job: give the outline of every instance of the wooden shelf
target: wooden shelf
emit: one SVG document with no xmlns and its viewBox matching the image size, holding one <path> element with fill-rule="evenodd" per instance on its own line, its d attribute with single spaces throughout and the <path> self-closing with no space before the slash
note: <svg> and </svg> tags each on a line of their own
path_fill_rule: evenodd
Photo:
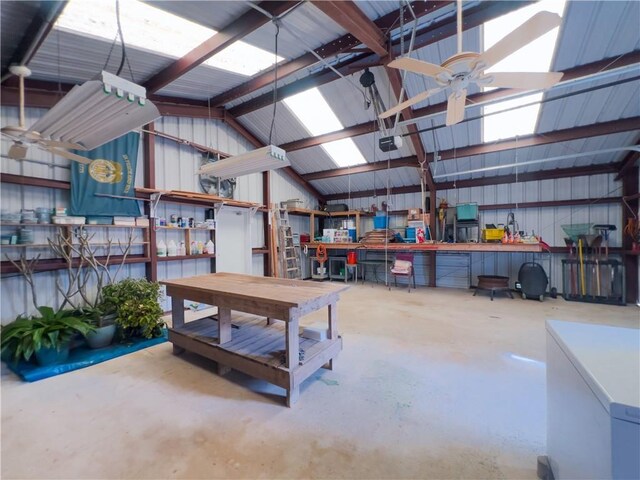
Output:
<svg viewBox="0 0 640 480">
<path fill-rule="evenodd" d="M 7 247 L 16 248 L 40 248 L 49 247 L 49 244 L 11 244 L 7 245 L 3 243 L 0 248 L 9 248 Z M 88 245 L 100 247 L 101 246 L 108 246 L 109 244 L 105 242 L 99 242 L 93 243 L 93 242 Z M 147 245 L 150 242 L 134 242 L 130 244 L 133 246 Z M 116 248 L 121 245 L 115 241 L 111 243 L 112 247 Z M 73 242 L 72 246 L 78 246 L 79 244 Z M 128 243 L 123 242 L 122 246 L 128 245 Z"/>
<path fill-rule="evenodd" d="M 135 191 L 140 194 L 149 195 L 158 193 L 162 193 L 161 201 L 167 202 L 192 204 L 211 207 L 218 204 L 244 208 L 262 208 L 263 205 L 253 202 L 247 202 L 196 192 L 173 190 L 161 190 L 145 188 L 136 188 Z"/>
<path fill-rule="evenodd" d="M 0 227 L 57 227 L 64 228 L 68 227 L 99 228 L 125 228 L 148 229 L 149 227 L 145 226 L 129 225 L 97 224 L 57 224 L 49 223 L 45 224 L 37 223 L 10 223 L 4 222 L 0 223 Z"/>
<path fill-rule="evenodd" d="M 157 226 L 156 229 L 174 230 L 178 231 L 179 230 L 194 230 L 211 231 L 215 231 L 216 229 L 215 228 L 209 229 L 211 228 L 199 227 L 182 227 L 162 226 Z"/>
<path fill-rule="evenodd" d="M 183 260 L 207 259 L 215 258 L 217 256 L 214 254 L 202 254 L 200 255 L 183 255 L 175 256 L 157 257 L 158 262 L 174 261 Z"/>
<path fill-rule="evenodd" d="M 292 209 L 287 209 L 287 211 L 290 215 L 309 216 L 313 215 L 318 216 L 329 216 L 329 213 L 324 211 L 307 209 L 303 208 L 290 208 Z"/>
<path fill-rule="evenodd" d="M 270 251 L 266 248 L 252 248 L 252 254 L 256 255 L 261 254 L 268 254 L 269 252 Z"/>
<path fill-rule="evenodd" d="M 35 272 L 59 270 L 67 268 L 67 264 L 63 259 L 56 258 L 52 259 L 40 259 L 35 266 Z M 128 255 L 124 262 L 125 264 L 146 263 L 150 262 L 150 258 L 144 255 Z M 9 261 L 2 261 L 0 264 L 0 273 L 4 275 L 19 272 Z M 123 260 L 121 255 L 114 255 L 110 257 L 109 265 L 117 265 Z M 107 257 L 101 256 L 96 258 L 100 261 L 105 261 Z M 74 267 L 78 265 L 78 259 L 74 259 L 72 264 Z"/>
</svg>

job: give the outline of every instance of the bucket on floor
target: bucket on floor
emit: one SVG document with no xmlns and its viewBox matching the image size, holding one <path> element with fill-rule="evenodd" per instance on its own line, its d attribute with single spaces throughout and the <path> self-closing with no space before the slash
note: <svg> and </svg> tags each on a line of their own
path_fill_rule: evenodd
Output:
<svg viewBox="0 0 640 480">
<path fill-rule="evenodd" d="M 348 253 L 347 251 L 347 263 L 350 265 L 355 265 L 357 262 L 357 252 L 353 251 L 349 251 Z"/>
</svg>

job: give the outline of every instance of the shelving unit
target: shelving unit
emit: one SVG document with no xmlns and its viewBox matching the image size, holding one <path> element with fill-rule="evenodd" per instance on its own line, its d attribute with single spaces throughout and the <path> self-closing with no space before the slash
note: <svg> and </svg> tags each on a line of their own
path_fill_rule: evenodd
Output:
<svg viewBox="0 0 640 480">
<path fill-rule="evenodd" d="M 215 254 L 199 254 L 197 255 L 189 255 L 167 256 L 163 257 L 158 255 L 157 260 L 159 262 L 175 261 L 182 260 L 188 260 L 205 259 L 203 258 L 210 259 L 217 257 Z"/>
</svg>

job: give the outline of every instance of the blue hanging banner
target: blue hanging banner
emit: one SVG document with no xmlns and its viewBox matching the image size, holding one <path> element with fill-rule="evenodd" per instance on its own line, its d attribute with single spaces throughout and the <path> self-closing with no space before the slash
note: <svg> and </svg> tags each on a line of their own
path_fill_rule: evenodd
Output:
<svg viewBox="0 0 640 480">
<path fill-rule="evenodd" d="M 94 194 L 101 194 L 134 197 L 135 193 L 134 185 L 135 181 L 137 158 L 140 134 L 133 132 L 127 134 L 90 151 L 76 151 L 74 152 L 93 160 L 87 165 L 71 161 L 71 206 L 70 211 L 72 215 L 91 216 L 140 216 L 138 201 L 100 196 Z"/>
</svg>

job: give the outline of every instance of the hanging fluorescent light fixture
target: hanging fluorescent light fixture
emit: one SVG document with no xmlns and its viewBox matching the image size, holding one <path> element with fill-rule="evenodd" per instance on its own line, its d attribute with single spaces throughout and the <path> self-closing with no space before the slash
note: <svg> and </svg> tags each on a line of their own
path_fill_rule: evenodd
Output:
<svg viewBox="0 0 640 480">
<path fill-rule="evenodd" d="M 79 150 L 91 150 L 157 119 L 161 115 L 155 105 L 146 98 L 146 88 L 104 71 L 103 71 L 97 80 L 88 81 L 79 86 L 75 86 L 52 108 L 29 129 L 38 132 L 43 139 L 73 144 Z"/>
<path fill-rule="evenodd" d="M 273 145 L 269 145 L 236 156 L 230 157 L 206 164 L 198 170 L 197 174 L 206 174 L 214 176 L 224 180 L 226 179 L 280 168 L 291 165 L 284 150 Z"/>
</svg>

